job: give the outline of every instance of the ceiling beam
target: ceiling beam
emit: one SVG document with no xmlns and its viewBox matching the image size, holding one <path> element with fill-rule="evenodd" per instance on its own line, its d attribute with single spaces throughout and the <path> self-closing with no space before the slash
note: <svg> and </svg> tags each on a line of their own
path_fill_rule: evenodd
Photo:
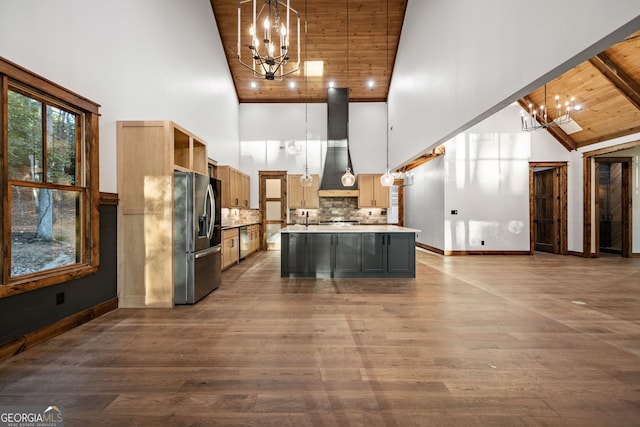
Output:
<svg viewBox="0 0 640 427">
<path fill-rule="evenodd" d="M 550 126 L 545 129 L 559 142 L 569 151 L 576 150 L 578 146 L 575 141 L 558 126 Z M 528 96 L 526 96 L 519 100 L 518 101 L 519 105 L 527 112 L 530 104 L 534 104 Z M 542 124 L 540 116 L 536 116 L 536 120 L 541 124 Z"/>
<path fill-rule="evenodd" d="M 409 162 L 403 166 L 397 169 L 398 172 L 406 172 L 445 154 L 446 150 L 444 144 L 437 147 Z"/>
<path fill-rule="evenodd" d="M 620 92 L 623 95 L 634 105 L 636 109 L 640 110 L 640 85 L 636 82 L 626 73 L 612 60 L 605 53 L 600 53 L 589 60 L 591 64 L 601 72 Z"/>
</svg>

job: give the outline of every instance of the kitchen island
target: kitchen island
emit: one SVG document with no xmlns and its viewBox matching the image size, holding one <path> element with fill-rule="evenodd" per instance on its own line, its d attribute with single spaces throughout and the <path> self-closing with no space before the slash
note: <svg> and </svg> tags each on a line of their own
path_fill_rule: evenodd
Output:
<svg viewBox="0 0 640 427">
<path fill-rule="evenodd" d="M 420 230 L 390 225 L 292 225 L 282 229 L 281 252 L 281 277 L 358 278 L 415 278 L 415 236 Z"/>
</svg>

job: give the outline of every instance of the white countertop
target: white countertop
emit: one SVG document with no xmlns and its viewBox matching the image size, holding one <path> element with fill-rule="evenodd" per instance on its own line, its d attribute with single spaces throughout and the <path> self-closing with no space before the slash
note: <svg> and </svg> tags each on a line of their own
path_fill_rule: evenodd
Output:
<svg viewBox="0 0 640 427">
<path fill-rule="evenodd" d="M 385 233 L 416 233 L 422 231 L 415 229 L 385 224 L 379 225 L 311 225 L 307 226 L 299 224 L 294 225 L 290 225 L 280 230 L 283 233 Z"/>
</svg>

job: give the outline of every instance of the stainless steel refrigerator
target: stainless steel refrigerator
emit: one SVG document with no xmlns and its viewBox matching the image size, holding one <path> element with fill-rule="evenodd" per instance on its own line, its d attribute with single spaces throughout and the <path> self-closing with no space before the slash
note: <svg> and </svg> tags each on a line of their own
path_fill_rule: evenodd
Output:
<svg viewBox="0 0 640 427">
<path fill-rule="evenodd" d="M 211 292 L 219 287 L 221 279 L 221 236 L 220 181 L 198 173 L 174 171 L 174 304 L 193 304 Z"/>
</svg>

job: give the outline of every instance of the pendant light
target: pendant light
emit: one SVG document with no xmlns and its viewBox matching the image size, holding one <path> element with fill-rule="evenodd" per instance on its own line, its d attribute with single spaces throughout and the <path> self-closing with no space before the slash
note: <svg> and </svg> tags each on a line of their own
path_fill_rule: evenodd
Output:
<svg viewBox="0 0 640 427">
<path fill-rule="evenodd" d="M 347 46 L 346 50 L 347 76 L 347 103 L 349 98 L 349 61 L 349 0 L 347 0 L 347 15 L 346 20 Z M 341 182 L 344 187 L 350 187 L 354 185 L 356 180 L 355 176 L 353 175 L 349 166 L 347 166 L 345 172 L 341 178 Z M 347 132 L 348 135 L 348 129 Z"/>
<path fill-rule="evenodd" d="M 305 86 L 305 173 L 300 176 L 300 185 L 303 187 L 311 187 L 313 183 L 313 177 L 308 172 L 308 72 L 307 68 L 308 64 L 307 59 L 307 5 L 305 0 L 305 4 L 304 39 L 304 55 L 305 59 L 304 64 Z"/>
<path fill-rule="evenodd" d="M 386 169 L 385 173 L 381 176 L 380 181 L 382 186 L 389 187 L 393 185 L 394 181 L 394 176 L 390 173 L 389 166 L 389 122 L 388 95 L 390 84 L 387 80 L 387 90 L 386 113 Z M 387 9 L 386 24 L 386 69 L 387 79 L 389 79 L 389 62 L 388 57 L 389 53 L 389 17 L 388 0 L 387 0 L 386 5 Z"/>
<path fill-rule="evenodd" d="M 353 186 L 355 183 L 355 177 L 351 172 L 351 171 L 350 167 L 347 167 L 345 173 L 341 178 L 341 182 L 343 186 L 348 187 Z"/>
</svg>

